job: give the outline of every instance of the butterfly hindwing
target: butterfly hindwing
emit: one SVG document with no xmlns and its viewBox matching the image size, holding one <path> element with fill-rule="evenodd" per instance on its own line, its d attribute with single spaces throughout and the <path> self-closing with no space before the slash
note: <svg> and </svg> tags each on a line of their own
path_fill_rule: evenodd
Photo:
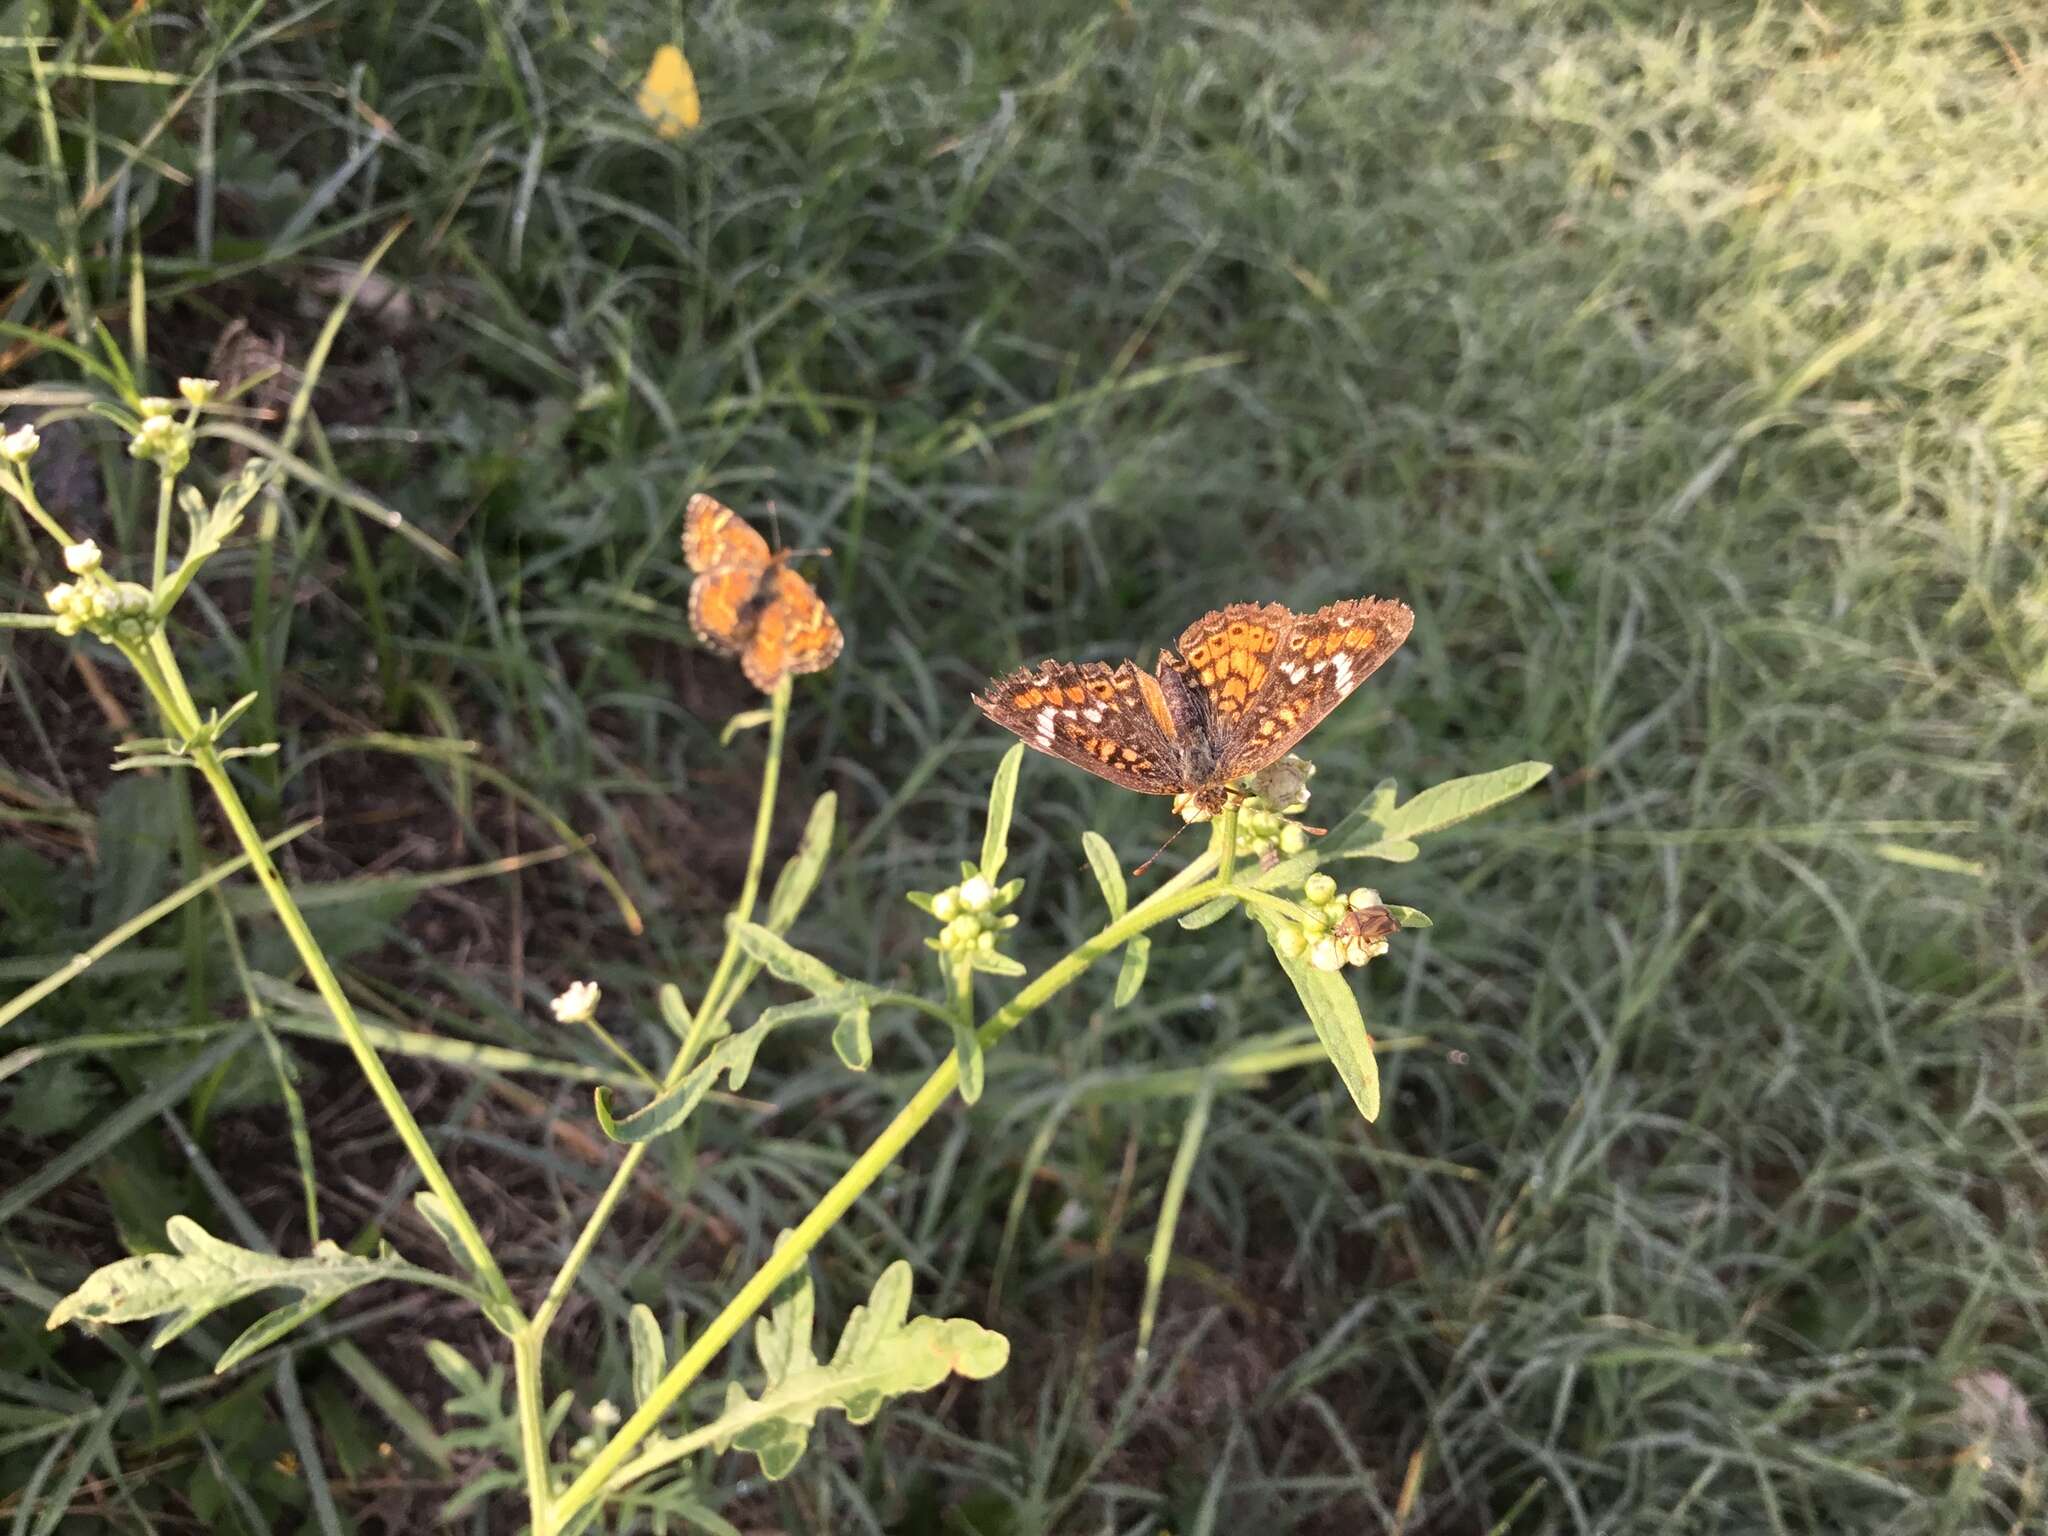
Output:
<svg viewBox="0 0 2048 1536">
<path fill-rule="evenodd" d="M 998 679 L 973 700 L 986 716 L 1041 752 L 1063 759 L 1120 786 L 1148 794 L 1175 794 L 1182 786 L 1181 752 L 1153 681 L 1129 661 L 1114 669 L 1102 662 L 1072 663 L 1048 661 Z"/>
<path fill-rule="evenodd" d="M 844 635 L 815 589 L 800 575 L 777 560 L 760 580 L 765 592 L 755 600 L 758 613 L 740 659 L 747 678 L 765 692 L 771 692 L 784 675 L 816 672 L 830 666 L 843 649 Z"/>
</svg>

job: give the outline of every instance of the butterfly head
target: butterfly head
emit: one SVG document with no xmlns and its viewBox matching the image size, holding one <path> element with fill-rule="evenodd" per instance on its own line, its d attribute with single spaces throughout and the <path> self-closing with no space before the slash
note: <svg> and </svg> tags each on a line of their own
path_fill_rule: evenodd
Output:
<svg viewBox="0 0 2048 1536">
<path fill-rule="evenodd" d="M 1189 824 L 1209 821 L 1221 813 L 1242 796 L 1226 785 L 1210 784 L 1175 794 L 1172 804 L 1173 811 Z"/>
</svg>

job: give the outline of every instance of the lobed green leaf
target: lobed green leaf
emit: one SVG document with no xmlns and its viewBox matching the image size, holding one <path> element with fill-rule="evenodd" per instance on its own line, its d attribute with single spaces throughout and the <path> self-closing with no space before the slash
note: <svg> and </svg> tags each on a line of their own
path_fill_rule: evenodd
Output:
<svg viewBox="0 0 2048 1536">
<path fill-rule="evenodd" d="M 737 1383 L 730 1384 L 722 1415 L 712 1428 L 718 1449 L 735 1448 L 755 1454 L 766 1478 L 785 1478 L 800 1460 L 819 1413 L 837 1408 L 854 1424 L 868 1423 L 889 1398 L 931 1389 L 954 1375 L 979 1381 L 1002 1369 L 1010 1357 L 1008 1339 L 967 1319 L 907 1318 L 913 1282 L 909 1263 L 898 1260 L 882 1271 L 866 1304 L 852 1310 L 831 1361 L 818 1363 L 811 1348 L 812 1300 L 807 1277 L 756 1329 L 756 1347 L 767 1379 L 758 1400 Z"/>
<path fill-rule="evenodd" d="M 45 1328 L 56 1329 L 71 1321 L 103 1325 L 166 1316 L 150 1343 L 160 1349 L 217 1310 L 270 1289 L 299 1291 L 301 1300 L 268 1315 L 243 1333 L 215 1365 L 222 1371 L 313 1316 L 349 1291 L 379 1280 L 401 1278 L 416 1271 L 387 1248 L 372 1258 L 350 1254 L 329 1240 L 318 1243 L 310 1257 L 291 1259 L 268 1255 L 214 1238 L 188 1216 L 176 1215 L 165 1224 L 173 1253 L 136 1256 L 99 1268 L 51 1310 Z"/>
</svg>

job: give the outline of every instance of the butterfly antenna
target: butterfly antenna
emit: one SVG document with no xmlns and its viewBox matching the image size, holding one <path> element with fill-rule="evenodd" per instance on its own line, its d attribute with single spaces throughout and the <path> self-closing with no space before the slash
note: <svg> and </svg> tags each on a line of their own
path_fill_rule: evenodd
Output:
<svg viewBox="0 0 2048 1536">
<path fill-rule="evenodd" d="M 1131 872 L 1133 877 L 1142 876 L 1145 872 L 1187 828 L 1190 823 L 1183 823 L 1153 854 Z"/>
</svg>

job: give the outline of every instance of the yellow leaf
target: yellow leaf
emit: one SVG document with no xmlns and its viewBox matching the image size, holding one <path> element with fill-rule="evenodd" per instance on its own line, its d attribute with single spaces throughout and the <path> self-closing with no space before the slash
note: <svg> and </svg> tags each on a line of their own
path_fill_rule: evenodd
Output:
<svg viewBox="0 0 2048 1536">
<path fill-rule="evenodd" d="M 694 74 L 680 48 L 672 44 L 665 44 L 656 50 L 636 98 L 637 109 L 653 123 L 656 131 L 662 138 L 675 138 L 688 129 L 694 129 L 700 121 L 700 102 Z"/>
</svg>

